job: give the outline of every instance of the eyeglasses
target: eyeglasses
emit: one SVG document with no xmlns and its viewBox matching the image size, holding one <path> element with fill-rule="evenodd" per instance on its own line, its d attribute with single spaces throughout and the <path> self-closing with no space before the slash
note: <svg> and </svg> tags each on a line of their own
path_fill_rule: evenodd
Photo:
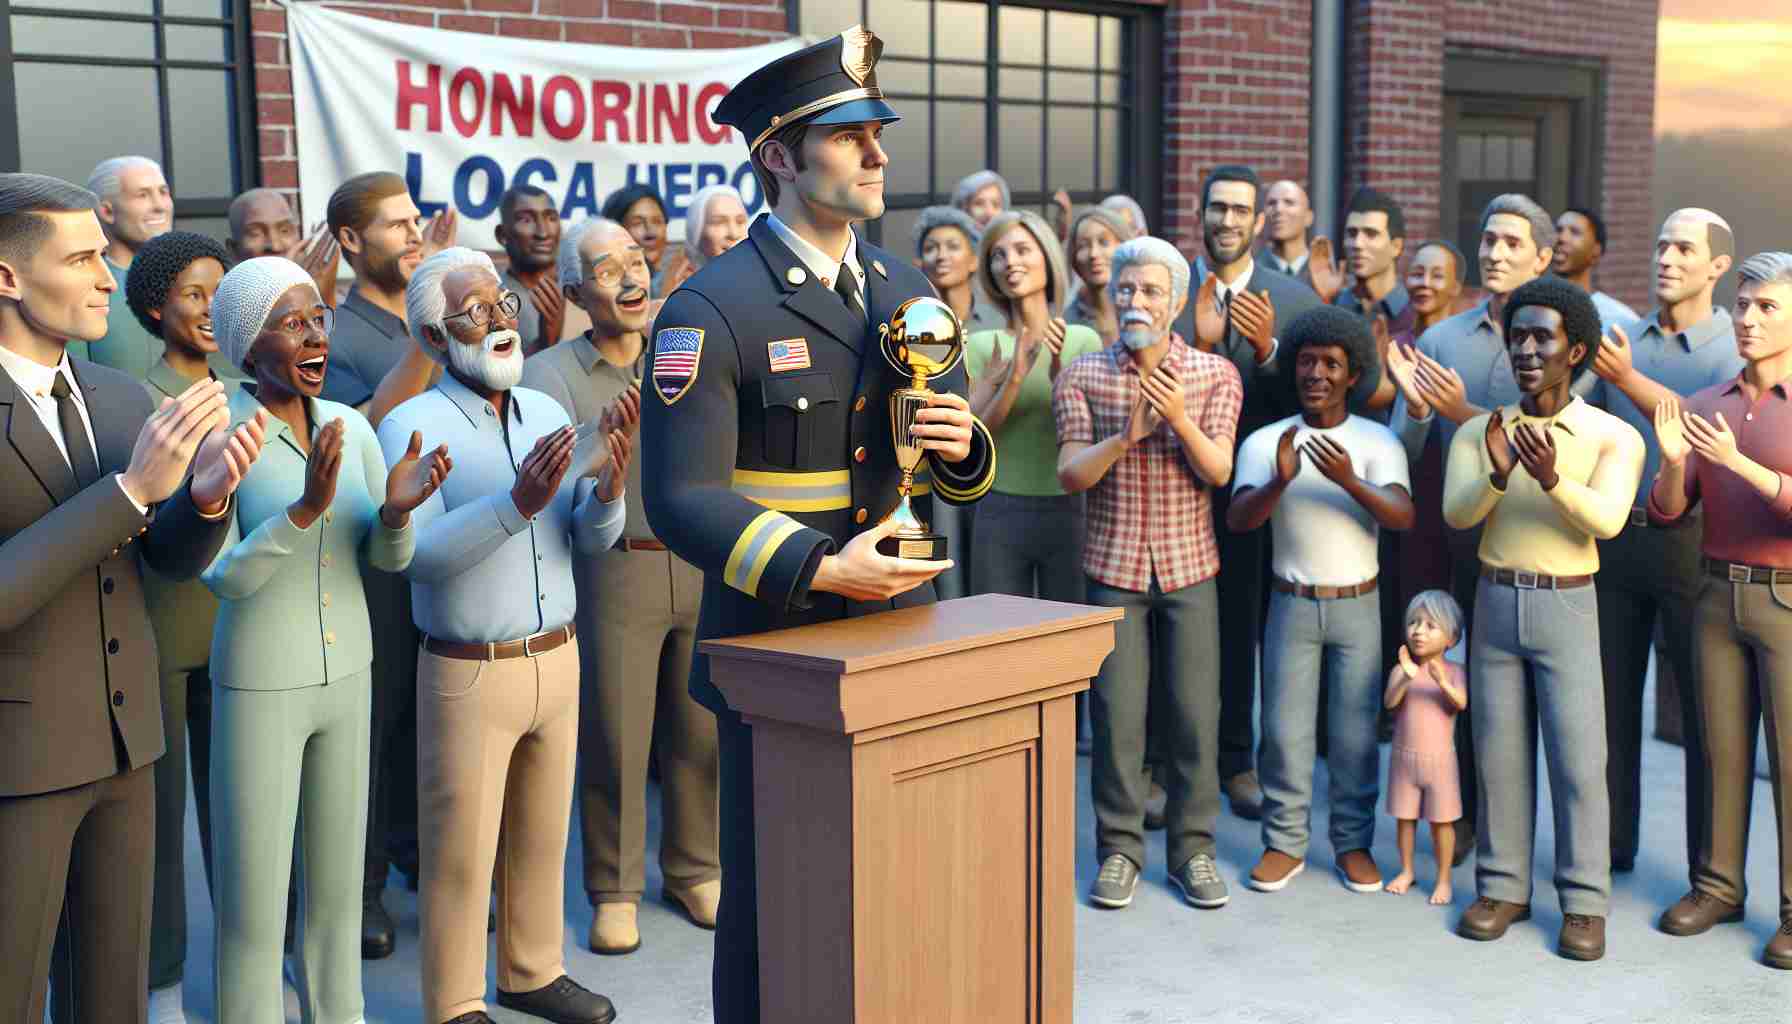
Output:
<svg viewBox="0 0 1792 1024">
<path fill-rule="evenodd" d="M 589 270 L 589 279 L 601 287 L 607 288 L 616 287 L 626 276 L 638 277 L 647 271 L 648 265 L 643 254 L 637 251 L 631 254 L 623 261 L 619 261 L 612 257 L 607 257 L 594 264 Z"/>
<path fill-rule="evenodd" d="M 265 329 L 276 331 L 294 340 L 303 341 L 309 330 L 314 330 L 327 338 L 332 333 L 335 318 L 334 310 L 327 306 L 320 306 L 315 313 L 307 314 L 295 311 L 286 315 Z"/>
<path fill-rule="evenodd" d="M 1157 303 L 1166 299 L 1170 293 L 1166 288 L 1152 284 L 1139 287 L 1129 283 L 1115 286 L 1114 293 L 1116 301 L 1122 304 L 1129 304 L 1136 294 L 1142 294 L 1148 302 Z"/>
<path fill-rule="evenodd" d="M 467 309 L 444 317 L 444 322 L 464 317 L 475 327 L 485 327 L 491 323 L 495 313 L 500 313 L 506 318 L 513 319 L 518 315 L 521 305 L 520 297 L 512 292 L 502 292 L 496 304 L 477 301 Z"/>
</svg>

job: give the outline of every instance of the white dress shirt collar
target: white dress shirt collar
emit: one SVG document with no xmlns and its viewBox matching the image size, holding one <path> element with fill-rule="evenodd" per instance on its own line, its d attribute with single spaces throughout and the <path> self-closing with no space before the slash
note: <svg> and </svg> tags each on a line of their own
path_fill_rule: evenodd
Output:
<svg viewBox="0 0 1792 1024">
<path fill-rule="evenodd" d="M 832 289 L 840 265 L 843 261 L 853 272 L 858 289 L 862 296 L 864 285 L 864 271 L 858 258 L 856 231 L 848 230 L 849 241 L 842 259 L 835 259 L 798 234 L 774 214 L 767 214 L 768 226 L 792 251 L 810 272 L 828 288 Z"/>
</svg>

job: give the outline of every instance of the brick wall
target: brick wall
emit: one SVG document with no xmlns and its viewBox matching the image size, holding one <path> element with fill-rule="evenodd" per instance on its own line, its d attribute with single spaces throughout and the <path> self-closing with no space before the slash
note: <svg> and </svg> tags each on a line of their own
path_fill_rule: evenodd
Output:
<svg viewBox="0 0 1792 1024">
<path fill-rule="evenodd" d="M 476 33 L 549 40 L 663 48 L 720 48 L 755 45 L 787 36 L 788 18 L 783 0 L 713 0 L 697 3 L 632 0 L 379 0 L 375 2 L 332 2 L 327 5 L 398 23 Z M 296 195 L 298 179 L 290 62 L 285 11 L 270 0 L 253 0 L 252 25 L 261 183 Z M 321 221 L 323 211 L 312 211 L 308 217 Z"/>
</svg>

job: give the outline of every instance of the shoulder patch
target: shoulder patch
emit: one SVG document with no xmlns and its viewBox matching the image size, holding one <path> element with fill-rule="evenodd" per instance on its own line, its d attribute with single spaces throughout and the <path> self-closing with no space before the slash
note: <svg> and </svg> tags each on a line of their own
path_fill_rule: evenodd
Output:
<svg viewBox="0 0 1792 1024">
<path fill-rule="evenodd" d="M 672 327 L 659 330 L 655 335 L 652 360 L 654 388 L 665 405 L 672 405 L 686 394 L 696 379 L 704 333 L 703 329 L 688 327 Z"/>
</svg>

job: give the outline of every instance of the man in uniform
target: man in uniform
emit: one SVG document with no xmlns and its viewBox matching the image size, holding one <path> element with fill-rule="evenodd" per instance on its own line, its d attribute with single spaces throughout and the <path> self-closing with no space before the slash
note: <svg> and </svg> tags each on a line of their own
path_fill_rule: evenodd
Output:
<svg viewBox="0 0 1792 1024">
<path fill-rule="evenodd" d="M 649 524 L 673 552 L 705 573 L 697 639 L 734 636 L 878 612 L 933 601 L 932 577 L 952 564 L 881 556 L 874 545 L 895 528 L 884 518 L 896 504 L 898 480 L 887 407 L 890 392 L 908 381 L 883 359 L 877 329 L 909 298 L 933 294 L 924 276 L 899 256 L 863 242 L 851 224 L 881 217 L 887 157 L 878 141 L 883 126 L 898 119 L 874 80 L 882 42 L 857 26 L 832 39 L 781 58 L 748 76 L 716 107 L 714 120 L 741 130 L 772 214 L 754 223 L 748 239 L 710 262 L 669 299 L 655 322 L 642 403 L 643 490 Z M 720 774 L 720 846 L 723 874 L 712 995 L 717 1024 L 755 1024 L 760 1018 L 751 732 L 710 681 L 706 656 L 694 657 L 690 693 L 717 715 Z M 975 502 L 994 482 L 993 440 L 969 412 L 961 368 L 933 384 L 941 394 L 918 417 L 912 435 L 928 453 L 928 490 L 954 505 Z M 916 513 L 927 519 L 932 501 L 923 496 Z"/>
</svg>

